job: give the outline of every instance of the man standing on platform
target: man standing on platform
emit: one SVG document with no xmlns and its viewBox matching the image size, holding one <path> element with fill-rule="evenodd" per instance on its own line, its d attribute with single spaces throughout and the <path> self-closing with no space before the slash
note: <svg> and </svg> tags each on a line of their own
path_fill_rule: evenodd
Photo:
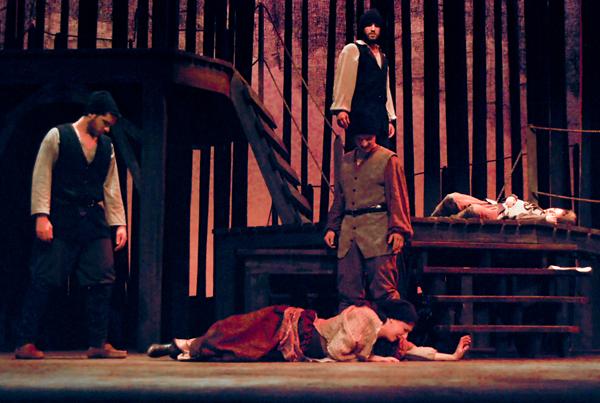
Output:
<svg viewBox="0 0 600 403">
<path fill-rule="evenodd" d="M 345 150 L 350 151 L 354 146 L 354 137 L 359 133 L 365 133 L 365 127 L 373 127 L 378 144 L 389 148 L 390 139 L 395 133 L 393 122 L 396 118 L 389 84 L 388 71 L 388 60 L 378 44 L 384 20 L 376 9 L 370 9 L 361 16 L 357 29 L 358 35 L 358 40 L 345 46 L 340 54 L 336 70 L 331 110 L 337 117 L 337 122 L 339 126 L 345 129 Z"/>
<path fill-rule="evenodd" d="M 377 144 L 375 134 L 357 133 L 355 140 L 356 150 L 346 153 L 343 157 L 335 189 L 333 204 L 329 212 L 326 233 L 324 239 L 328 247 L 337 249 L 338 264 L 337 275 L 337 282 L 340 312 L 348 306 L 362 303 L 366 300 L 380 301 L 400 298 L 398 290 L 398 272 L 396 264 L 397 254 L 401 252 L 405 239 L 410 238 L 413 232 L 410 220 L 409 202 L 404 173 L 397 155 L 389 150 Z"/>
<path fill-rule="evenodd" d="M 84 114 L 75 123 L 61 125 L 50 130 L 42 141 L 33 171 L 31 213 L 35 218 L 36 237 L 34 241 L 31 263 L 31 283 L 25 298 L 22 316 L 18 329 L 15 357 L 19 359 L 41 359 L 45 356 L 35 345 L 41 320 L 53 291 L 65 284 L 70 274 L 74 271 L 78 285 L 85 288 L 86 315 L 89 347 L 87 354 L 88 358 L 125 358 L 128 352 L 115 349 L 106 341 L 107 337 L 112 286 L 115 280 L 111 226 L 116 227 L 116 250 L 123 248 L 127 240 L 126 222 L 113 146 L 107 134 L 120 116 L 118 108 L 110 93 L 103 91 L 91 93 Z"/>
</svg>

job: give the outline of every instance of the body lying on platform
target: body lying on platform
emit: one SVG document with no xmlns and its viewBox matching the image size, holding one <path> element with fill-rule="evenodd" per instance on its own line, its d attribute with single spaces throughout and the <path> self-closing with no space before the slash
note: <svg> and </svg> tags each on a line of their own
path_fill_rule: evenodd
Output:
<svg viewBox="0 0 600 403">
<path fill-rule="evenodd" d="M 250 313 L 230 316 L 213 324 L 203 336 L 191 339 L 176 339 L 170 344 L 153 344 L 148 350 L 148 356 L 155 357 L 167 355 L 179 360 L 214 361 L 350 361 L 395 362 L 410 356 L 431 360 L 460 360 L 471 346 L 471 336 L 463 336 L 453 354 L 445 354 L 429 347 L 418 347 L 406 340 L 407 335 L 413 328 L 417 318 L 414 307 L 404 300 L 389 300 L 373 306 L 350 306 L 341 313 L 329 319 L 318 318 L 315 311 L 282 305 L 266 307 Z M 379 339 L 394 344 L 393 354 L 382 356 L 374 354 L 375 344 Z"/>
<path fill-rule="evenodd" d="M 509 195 L 501 204 L 489 199 L 481 200 L 469 195 L 456 192 L 446 195 L 444 198 L 436 207 L 430 216 L 437 217 L 443 216 L 457 218 L 508 219 L 514 219 L 544 222 L 555 223 L 576 223 L 576 214 L 571 210 L 559 208 L 552 208 L 542 209 L 534 203 L 521 200 L 514 194 Z"/>
</svg>

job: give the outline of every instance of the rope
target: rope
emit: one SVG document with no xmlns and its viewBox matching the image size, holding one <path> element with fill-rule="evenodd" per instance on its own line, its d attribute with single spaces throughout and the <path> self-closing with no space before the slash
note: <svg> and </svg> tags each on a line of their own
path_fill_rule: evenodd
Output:
<svg viewBox="0 0 600 403">
<path fill-rule="evenodd" d="M 545 127 L 533 125 L 528 125 L 529 128 L 535 131 L 536 130 L 542 130 L 554 132 L 565 132 L 570 133 L 568 132 L 581 133 L 600 133 L 600 130 L 584 129 L 567 129 L 559 128 Z"/>
<path fill-rule="evenodd" d="M 515 169 L 523 154 L 522 150 L 521 149 L 511 169 L 511 177 Z M 504 191 L 506 186 L 506 183 L 504 183 L 497 196 L 496 201 L 499 202 L 500 198 Z"/>
<path fill-rule="evenodd" d="M 559 195 L 551 193 L 540 191 L 539 190 L 533 192 L 534 194 L 539 195 L 555 198 L 571 200 L 584 202 L 595 203 L 600 203 L 600 200 L 591 199 L 575 197 L 573 196 L 569 196 Z"/>
<path fill-rule="evenodd" d="M 285 107 L 289 114 L 296 129 L 300 133 L 302 133 L 300 128 L 292 112 L 290 107 L 283 96 L 281 89 L 277 83 L 268 63 L 264 61 L 266 67 L 280 96 L 282 99 Z M 305 136 L 300 136 L 303 142 L 307 146 L 307 150 L 318 169 L 329 190 L 331 191 L 331 184 L 325 176 L 321 167 L 308 144 L 308 142 Z"/>
<path fill-rule="evenodd" d="M 322 106 L 316 100 L 309 89 L 308 85 L 297 66 L 294 62 L 291 54 L 286 46 L 284 41 L 279 32 L 275 24 L 272 16 L 268 8 L 263 4 L 265 3 L 261 2 L 257 5 L 257 9 L 262 6 L 265 11 L 270 22 L 274 30 L 279 41 L 290 60 L 294 70 L 299 77 L 301 81 L 303 86 L 307 89 L 307 92 L 311 100 L 317 107 L 318 112 L 319 112 L 324 120 L 336 137 L 341 135 L 334 129 L 326 115 L 322 111 Z"/>
</svg>

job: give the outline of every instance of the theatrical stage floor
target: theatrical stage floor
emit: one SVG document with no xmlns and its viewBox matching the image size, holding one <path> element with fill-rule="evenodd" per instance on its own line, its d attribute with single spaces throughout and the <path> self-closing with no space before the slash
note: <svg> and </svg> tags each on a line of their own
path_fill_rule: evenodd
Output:
<svg viewBox="0 0 600 403">
<path fill-rule="evenodd" d="M 40 361 L 14 361 L 12 354 L 0 354 L 0 401 L 140 401 L 185 401 L 192 400 L 200 402 L 237 401 L 262 402 L 266 401 L 303 402 L 331 401 L 350 402 L 374 401 L 431 402 L 528 402 L 547 403 L 556 401 L 565 402 L 600 402 L 600 356 L 563 359 L 532 359 L 514 360 L 480 359 L 457 362 L 406 362 L 399 364 L 350 363 L 186 363 L 173 361 L 168 358 L 151 359 L 139 354 L 133 354 L 125 360 L 86 360 L 82 352 L 49 353 L 47 359 Z"/>
</svg>

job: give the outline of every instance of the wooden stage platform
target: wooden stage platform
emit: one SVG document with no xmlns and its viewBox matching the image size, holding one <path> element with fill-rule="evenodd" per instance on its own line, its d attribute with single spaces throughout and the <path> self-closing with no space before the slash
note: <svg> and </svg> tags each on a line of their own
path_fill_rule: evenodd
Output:
<svg viewBox="0 0 600 403">
<path fill-rule="evenodd" d="M 584 357 L 565 359 L 535 360 L 465 360 L 458 362 L 405 362 L 398 364 L 360 363 L 193 363 L 176 362 L 168 358 L 152 359 L 140 354 L 133 355 L 124 360 L 86 360 L 82 352 L 50 353 L 44 361 L 17 361 L 8 354 L 0 354 L 0 401 L 154 401 L 261 402 L 281 401 L 292 402 L 363 402 L 367 401 L 436 402 L 589 402 L 600 401 L 600 357 Z"/>
</svg>

